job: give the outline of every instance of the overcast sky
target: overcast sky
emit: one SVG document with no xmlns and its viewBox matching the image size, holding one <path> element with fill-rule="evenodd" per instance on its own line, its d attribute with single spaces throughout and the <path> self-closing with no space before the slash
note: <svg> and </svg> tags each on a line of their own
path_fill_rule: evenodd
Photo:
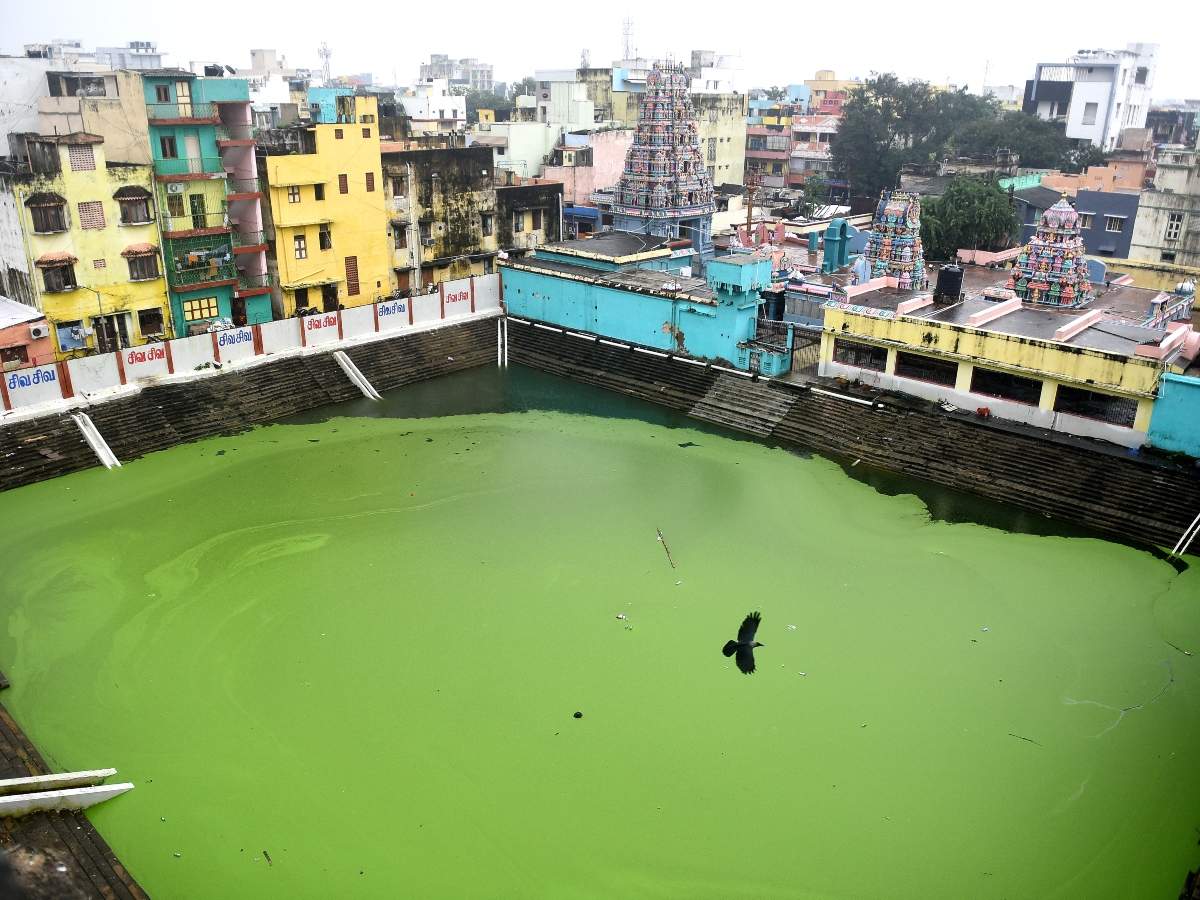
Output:
<svg viewBox="0 0 1200 900">
<path fill-rule="evenodd" d="M 316 50 L 322 39 L 331 45 L 333 73 L 373 72 L 378 83 L 411 82 L 430 51 L 493 62 L 497 80 L 513 81 L 537 68 L 574 68 L 587 48 L 593 65 L 605 65 L 622 54 L 622 19 L 634 19 L 634 44 L 640 55 L 687 59 L 692 48 L 739 54 L 744 58 L 746 87 L 802 81 L 819 68 L 835 69 L 839 77 L 865 76 L 876 70 L 978 88 L 986 74 L 990 84 L 1022 84 L 1038 61 L 1056 61 L 1081 48 L 1120 47 L 1130 40 L 1159 43 L 1159 65 L 1153 93 L 1156 100 L 1200 96 L 1200 74 L 1194 45 L 1200 26 L 1200 4 L 1193 0 L 1150 0 L 1139 6 L 1113 0 L 1070 2 L 949 3 L 920 0 L 907 2 L 805 3 L 613 2 L 550 4 L 512 4 L 475 0 L 441 3 L 294 0 L 287 4 L 251 0 L 212 6 L 150 0 L 59 0 L 53 4 L 0 0 L 0 52 L 19 53 L 24 42 L 76 37 L 89 46 L 151 40 L 178 65 L 193 59 L 214 59 L 238 67 L 249 66 L 249 47 L 276 47 L 293 66 L 320 67 Z"/>
</svg>

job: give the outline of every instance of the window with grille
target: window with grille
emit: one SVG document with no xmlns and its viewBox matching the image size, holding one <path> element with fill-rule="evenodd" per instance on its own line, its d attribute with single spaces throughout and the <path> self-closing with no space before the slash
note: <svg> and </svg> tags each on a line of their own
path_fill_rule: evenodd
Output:
<svg viewBox="0 0 1200 900">
<path fill-rule="evenodd" d="M 407 196 L 407 178 L 403 176 L 391 178 L 391 188 L 393 197 Z"/>
<path fill-rule="evenodd" d="M 858 343 L 835 338 L 833 352 L 833 361 L 841 364 L 883 372 L 886 366 L 887 352 L 885 348 Z"/>
<path fill-rule="evenodd" d="M 345 174 L 338 174 L 339 193 L 344 194 L 348 194 L 348 176 Z"/>
<path fill-rule="evenodd" d="M 419 233 L 422 240 L 431 239 L 431 224 L 426 221 L 419 223 Z"/>
<path fill-rule="evenodd" d="M 1168 241 L 1174 241 L 1178 239 L 1182 230 L 1183 220 L 1184 216 L 1182 212 L 1173 212 L 1169 213 L 1164 238 Z"/>
<path fill-rule="evenodd" d="M 1176 251 L 1165 251 L 1165 250 L 1160 253 L 1160 261 L 1166 263 L 1174 263 L 1176 260 Z"/>
<path fill-rule="evenodd" d="M 120 219 L 121 224 L 126 225 L 146 224 L 152 221 L 148 199 L 142 198 L 124 199 L 119 201 Z"/>
<path fill-rule="evenodd" d="M 958 366 L 956 362 L 938 359 L 917 354 L 898 352 L 895 370 L 895 375 L 945 386 L 953 387 L 957 380 Z"/>
<path fill-rule="evenodd" d="M 1054 406 L 1055 411 L 1093 419 L 1125 427 L 1132 427 L 1135 421 L 1138 405 L 1136 400 L 1109 395 L 1072 387 L 1058 386 Z"/>
<path fill-rule="evenodd" d="M 139 332 L 145 337 L 153 335 L 161 335 L 164 331 L 164 316 L 161 308 L 148 308 L 137 311 L 137 315 Z"/>
<path fill-rule="evenodd" d="M 394 235 L 395 249 L 407 249 L 407 229 L 403 226 L 399 226 L 395 228 Z"/>
<path fill-rule="evenodd" d="M 520 211 L 515 211 L 513 214 L 513 229 L 514 233 L 522 232 L 524 228 L 524 214 Z"/>
<path fill-rule="evenodd" d="M 303 259 L 307 258 L 307 251 L 306 236 L 302 234 L 298 234 L 294 236 L 294 254 L 296 259 Z"/>
<path fill-rule="evenodd" d="M 1093 219 L 1093 214 L 1089 213 L 1081 213 L 1079 216 L 1079 225 L 1080 229 L 1087 229 L 1092 227 Z"/>
<path fill-rule="evenodd" d="M 344 138 L 344 131 L 340 128 L 336 128 L 334 132 L 335 139 L 340 140 Z"/>
<path fill-rule="evenodd" d="M 1105 228 L 1106 232 L 1119 233 L 1123 231 L 1125 221 L 1124 217 L 1105 216 Z"/>
<path fill-rule="evenodd" d="M 105 259 L 101 258 L 99 259 L 93 259 L 93 269 L 105 269 L 107 264 Z"/>
<path fill-rule="evenodd" d="M 218 301 L 216 297 L 183 300 L 183 307 L 184 319 L 189 322 L 210 318 L 216 318 L 219 314 Z"/>
<path fill-rule="evenodd" d="M 159 276 L 158 265 L 158 257 L 152 253 L 143 255 L 128 257 L 130 280 L 138 281 L 155 279 Z"/>
<path fill-rule="evenodd" d="M 160 142 L 161 158 L 166 159 L 174 159 L 178 158 L 178 146 L 175 136 L 160 136 Z"/>
<path fill-rule="evenodd" d="M 367 172 L 365 175 L 365 187 L 367 192 L 374 192 L 375 188 L 375 178 L 373 172 Z"/>
<path fill-rule="evenodd" d="M 330 250 L 332 246 L 331 230 L 329 224 L 322 224 L 319 228 L 319 248 L 322 250 Z"/>
<path fill-rule="evenodd" d="M 59 292 L 72 290 L 76 289 L 76 283 L 73 265 L 58 266 L 42 268 L 44 287 L 47 292 Z"/>
<path fill-rule="evenodd" d="M 345 268 L 347 287 L 347 295 L 352 296 L 358 295 L 360 290 L 358 264 L 356 256 L 349 256 L 345 258 Z"/>
<path fill-rule="evenodd" d="M 299 186 L 293 185 L 287 187 L 287 195 L 289 203 L 300 203 L 300 190 Z"/>
<path fill-rule="evenodd" d="M 486 237 L 493 235 L 494 225 L 493 215 L 489 214 L 481 214 L 481 226 L 482 236 Z"/>
<path fill-rule="evenodd" d="M 543 212 L 540 208 L 532 211 L 532 221 L 531 230 L 540 230 L 543 226 Z"/>
<path fill-rule="evenodd" d="M 715 162 L 716 158 L 716 149 L 717 143 L 715 138 L 709 138 L 707 148 L 707 161 L 711 162 Z"/>
<path fill-rule="evenodd" d="M 319 201 L 325 200 L 325 186 L 322 182 L 313 186 L 314 194 L 314 200 Z"/>
<path fill-rule="evenodd" d="M 371 128 L 362 128 L 362 137 L 370 139 L 371 135 Z"/>
<path fill-rule="evenodd" d="M 79 223 L 81 228 L 88 229 L 99 229 L 105 226 L 103 203 L 99 201 L 87 201 L 78 203 Z"/>
<path fill-rule="evenodd" d="M 1043 385 L 1041 381 L 994 370 L 976 367 L 972 373 L 971 392 L 982 394 L 1029 405 L 1038 405 Z"/>
<path fill-rule="evenodd" d="M 161 103 L 169 103 L 171 99 L 169 85 L 161 84 L 155 85 L 156 102 Z"/>
<path fill-rule="evenodd" d="M 59 204 L 50 206 L 36 206 L 30 207 L 30 212 L 35 233 L 48 233 L 61 232 L 67 230 L 64 205 Z"/>
<path fill-rule="evenodd" d="M 89 145 L 68 145 L 68 159 L 72 171 L 94 171 L 96 167 L 93 147 Z"/>
<path fill-rule="evenodd" d="M 182 218 L 185 214 L 184 200 L 182 194 L 167 194 L 167 201 L 168 215 L 173 219 Z"/>
</svg>

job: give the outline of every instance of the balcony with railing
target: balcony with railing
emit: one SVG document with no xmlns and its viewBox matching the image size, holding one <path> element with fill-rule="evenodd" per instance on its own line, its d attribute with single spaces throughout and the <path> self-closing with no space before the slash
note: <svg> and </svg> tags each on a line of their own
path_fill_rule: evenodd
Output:
<svg viewBox="0 0 1200 900">
<path fill-rule="evenodd" d="M 275 277 L 269 273 L 249 274 L 239 271 L 237 275 L 236 293 L 240 296 L 265 293 L 275 284 Z"/>
<path fill-rule="evenodd" d="M 266 236 L 265 232 L 261 230 L 253 231 L 244 231 L 236 230 L 232 232 L 232 243 L 235 248 L 244 247 L 257 247 L 266 243 Z"/>
<path fill-rule="evenodd" d="M 250 124 L 236 124 L 222 123 L 216 127 L 216 138 L 219 145 L 226 145 L 235 146 L 255 143 L 254 127 Z"/>
<path fill-rule="evenodd" d="M 196 212 L 178 215 L 172 215 L 160 207 L 160 229 L 168 239 L 175 232 L 181 232 L 210 229 L 227 229 L 231 227 L 226 211 L 222 210 L 215 212 Z"/>
<path fill-rule="evenodd" d="M 154 166 L 156 176 L 206 176 L 214 178 L 225 177 L 226 173 L 219 156 L 202 156 L 155 159 Z"/>
<path fill-rule="evenodd" d="M 213 257 L 206 264 L 188 268 L 176 268 L 168 270 L 167 275 L 171 288 L 177 290 L 185 290 L 203 284 L 225 281 L 233 281 L 237 280 L 239 273 L 232 262 L 219 262 L 217 257 Z"/>
<path fill-rule="evenodd" d="M 146 103 L 148 119 L 152 122 L 159 123 L 178 121 L 184 121 L 219 122 L 217 107 L 212 103 L 200 101 L 178 101 L 166 103 Z"/>
<path fill-rule="evenodd" d="M 262 191 L 261 181 L 257 178 L 239 178 L 229 177 L 227 180 L 227 194 L 231 196 L 236 195 L 260 195 Z"/>
</svg>

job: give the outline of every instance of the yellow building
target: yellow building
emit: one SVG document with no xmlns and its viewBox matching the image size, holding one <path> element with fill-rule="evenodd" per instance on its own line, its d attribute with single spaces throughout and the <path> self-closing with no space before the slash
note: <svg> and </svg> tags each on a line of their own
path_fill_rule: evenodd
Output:
<svg viewBox="0 0 1200 900">
<path fill-rule="evenodd" d="M 106 352 L 171 336 L 169 308 L 160 260 L 159 237 L 152 192 L 153 170 L 149 165 L 107 163 L 101 136 L 84 133 L 64 135 L 17 135 L 19 165 L 26 171 L 11 182 L 36 302 L 50 324 L 60 359 L 91 350 Z"/>
<path fill-rule="evenodd" d="M 855 79 L 837 79 L 834 70 L 818 70 L 813 79 L 808 79 L 803 82 L 810 90 L 809 108 L 811 113 L 839 115 L 843 102 L 848 98 L 851 91 L 860 86 L 861 82 Z"/>
<path fill-rule="evenodd" d="M 976 296 L 952 305 L 935 304 L 930 295 L 885 288 L 825 306 L 819 370 L 822 376 L 844 378 L 949 404 L 973 412 L 983 408 L 996 417 L 1134 447 L 1144 444 L 1161 374 L 1176 370 L 1189 330 L 1119 324 L 1100 311 L 1036 309 L 1017 300 Z"/>
<path fill-rule="evenodd" d="M 388 229 L 387 196 L 382 174 L 376 98 L 371 97 L 337 96 L 336 122 L 299 126 L 277 133 L 274 142 L 258 144 L 266 153 L 259 164 L 268 188 L 267 232 L 274 235 L 274 253 L 269 265 L 278 279 L 277 305 L 285 317 L 307 308 L 328 311 L 371 303 L 394 292 Z"/>
</svg>

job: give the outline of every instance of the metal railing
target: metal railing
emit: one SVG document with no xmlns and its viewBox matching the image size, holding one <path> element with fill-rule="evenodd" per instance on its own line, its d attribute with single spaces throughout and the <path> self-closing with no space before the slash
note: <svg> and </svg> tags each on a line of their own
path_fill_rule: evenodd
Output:
<svg viewBox="0 0 1200 900">
<path fill-rule="evenodd" d="M 198 174 L 221 175 L 225 174 L 220 156 L 201 156 L 199 157 L 185 157 L 156 159 L 154 163 L 155 173 L 159 175 L 177 175 Z"/>
<path fill-rule="evenodd" d="M 235 279 L 240 275 L 232 262 L 219 264 L 214 262 L 211 264 L 192 268 L 172 270 L 167 273 L 169 284 L 174 288 L 216 281 Z"/>
<path fill-rule="evenodd" d="M 172 216 L 160 211 L 160 229 L 165 232 L 186 231 L 200 229 L 229 227 L 230 223 L 225 211 L 200 214 L 190 213 L 178 216 Z"/>
<path fill-rule="evenodd" d="M 256 274 L 248 274 L 239 271 L 237 276 L 238 288 L 243 289 L 249 289 L 265 287 L 270 287 L 275 283 L 274 276 L 268 273 Z"/>
<path fill-rule="evenodd" d="M 233 244 L 238 247 L 251 246 L 256 246 L 266 243 L 265 232 L 261 230 L 255 231 L 242 231 L 234 230 L 232 233 Z"/>
<path fill-rule="evenodd" d="M 227 180 L 227 193 L 231 194 L 252 193 L 262 192 L 261 181 L 257 178 L 237 178 L 229 177 Z"/>
<path fill-rule="evenodd" d="M 248 124 L 222 124 L 216 127 L 216 135 L 218 140 L 250 140 L 254 139 L 254 129 L 252 125 Z"/>
<path fill-rule="evenodd" d="M 160 103 L 146 103 L 148 117 L 151 121 L 169 119 L 209 119 L 218 117 L 216 108 L 212 103 L 201 101 L 186 101 L 182 102 Z"/>
</svg>

